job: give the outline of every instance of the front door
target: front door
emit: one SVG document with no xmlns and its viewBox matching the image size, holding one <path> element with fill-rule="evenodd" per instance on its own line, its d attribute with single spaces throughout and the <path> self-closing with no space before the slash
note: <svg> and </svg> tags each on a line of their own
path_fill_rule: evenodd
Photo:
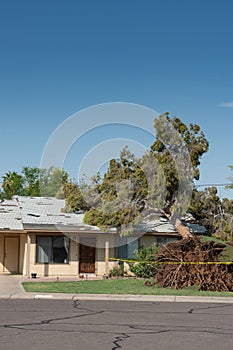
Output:
<svg viewBox="0 0 233 350">
<path fill-rule="evenodd" d="M 95 265 L 96 245 L 96 239 L 94 238 L 84 238 L 86 239 L 81 239 L 80 244 L 79 264 L 79 272 L 82 273 L 95 273 Z"/>
<path fill-rule="evenodd" d="M 6 236 L 4 242 L 4 272 L 14 273 L 18 273 L 19 271 L 19 237 L 13 236 L 14 237 Z"/>
</svg>

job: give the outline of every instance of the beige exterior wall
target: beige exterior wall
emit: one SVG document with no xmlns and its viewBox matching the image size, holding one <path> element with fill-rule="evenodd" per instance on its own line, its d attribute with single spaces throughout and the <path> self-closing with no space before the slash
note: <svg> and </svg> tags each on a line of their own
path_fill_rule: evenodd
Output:
<svg viewBox="0 0 233 350">
<path fill-rule="evenodd" d="M 30 278 L 31 273 L 37 273 L 38 277 L 51 276 L 55 277 L 64 276 L 79 276 L 79 243 L 82 238 L 88 237 L 92 237 L 96 238 L 96 251 L 95 274 L 98 276 L 102 276 L 108 273 L 113 267 L 118 266 L 117 261 L 111 260 L 106 260 L 106 258 L 117 258 L 118 238 L 117 234 L 103 233 L 90 233 L 84 232 L 74 233 L 70 234 L 70 248 L 69 263 L 65 264 L 46 264 L 36 263 L 36 236 L 47 235 L 45 236 L 60 235 L 60 232 L 49 232 L 45 233 L 40 231 L 27 233 L 21 231 L 20 233 L 14 232 L 0 232 L 0 273 L 6 273 L 8 268 L 4 268 L 4 242 L 6 237 L 18 237 L 19 241 L 19 259 L 18 272 L 26 276 L 27 274 Z M 156 235 L 145 235 L 140 237 L 139 244 L 145 246 L 156 245 Z M 28 242 L 27 235 L 30 237 L 30 249 L 28 253 L 27 246 Z M 108 255 L 106 251 L 106 244 L 109 246 Z M 29 266 L 27 267 L 28 260 L 30 260 Z M 127 269 L 127 264 L 125 264 L 125 268 Z"/>
<path fill-rule="evenodd" d="M 4 271 L 3 268 L 4 252 L 4 234 L 1 233 L 0 236 L 0 273 L 2 273 Z"/>
<path fill-rule="evenodd" d="M 155 245 L 159 244 L 160 240 L 163 239 L 167 242 L 180 239 L 180 236 L 177 234 L 171 233 L 173 234 L 163 233 L 158 233 L 156 234 L 146 234 L 139 239 L 139 246 L 144 246 L 146 247 Z"/>
<path fill-rule="evenodd" d="M 114 234 L 103 233 L 91 234 L 87 233 L 83 234 L 70 234 L 70 248 L 69 263 L 65 264 L 42 264 L 36 262 L 36 236 L 39 235 L 39 236 L 43 235 L 48 236 L 55 235 L 59 235 L 59 233 L 47 233 L 33 232 L 29 233 L 30 241 L 30 254 L 28 254 L 27 249 L 27 241 L 26 237 L 22 238 L 22 246 L 26 247 L 25 249 L 21 248 L 25 255 L 21 254 L 23 260 L 21 263 L 22 269 L 22 273 L 25 275 L 31 276 L 31 273 L 37 273 L 38 277 L 51 276 L 79 276 L 79 243 L 82 238 L 89 237 L 96 237 L 96 252 L 95 273 L 98 277 L 108 273 L 111 268 L 117 264 L 113 261 L 109 261 L 106 265 L 105 254 L 105 242 L 108 241 L 110 249 L 109 250 L 109 257 L 114 259 L 116 250 L 116 238 Z M 30 261 L 30 265 L 28 271 L 26 266 L 28 258 Z"/>
<path fill-rule="evenodd" d="M 29 278 L 32 273 L 37 273 L 38 277 L 51 276 L 74 276 L 78 274 L 78 243 L 74 241 L 70 240 L 70 249 L 69 262 L 66 264 L 56 264 L 54 263 L 50 264 L 36 263 L 36 233 L 28 233 L 31 239 L 30 248 L 30 254 L 25 256 L 28 256 L 30 260 L 30 267 L 28 271 Z M 44 236 L 60 235 L 57 233 L 48 233 L 46 234 L 38 233 L 39 236 L 46 235 Z"/>
<path fill-rule="evenodd" d="M 20 234 L 20 242 L 19 259 L 19 273 L 24 274 L 25 276 L 26 268 L 26 252 L 27 248 L 26 241 L 26 233 L 22 233 L 24 234 Z"/>
<path fill-rule="evenodd" d="M 139 246 L 143 246 L 147 247 L 155 245 L 155 247 L 157 243 L 156 236 L 153 236 L 145 235 L 141 237 L 140 236 L 139 245 Z"/>
</svg>

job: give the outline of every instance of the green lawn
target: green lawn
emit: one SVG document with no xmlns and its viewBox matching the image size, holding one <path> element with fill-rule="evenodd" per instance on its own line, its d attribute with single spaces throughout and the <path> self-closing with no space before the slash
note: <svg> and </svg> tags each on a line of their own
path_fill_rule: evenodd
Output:
<svg viewBox="0 0 233 350">
<path fill-rule="evenodd" d="M 207 292 L 199 292 L 197 287 L 194 287 L 178 291 L 171 288 L 161 288 L 157 286 L 147 287 L 143 285 L 144 280 L 140 279 L 129 278 L 125 279 L 113 279 L 90 281 L 64 282 L 24 282 L 23 285 L 24 289 L 28 292 L 51 293 L 70 293 L 74 294 L 78 293 L 99 294 L 131 294 L 154 295 L 161 295 L 204 296 L 226 296 L 233 297 L 233 293 Z"/>
</svg>

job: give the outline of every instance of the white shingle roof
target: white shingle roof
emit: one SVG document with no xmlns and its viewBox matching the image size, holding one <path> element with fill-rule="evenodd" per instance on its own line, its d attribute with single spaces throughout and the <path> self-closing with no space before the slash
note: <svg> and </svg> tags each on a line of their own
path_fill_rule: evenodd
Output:
<svg viewBox="0 0 233 350">
<path fill-rule="evenodd" d="M 20 209 L 17 201 L 15 200 L 4 200 L 4 201 L 0 203 L 0 230 L 21 230 L 23 229 L 22 220 Z"/>
<path fill-rule="evenodd" d="M 24 227 L 30 227 L 52 225 L 57 226 L 60 230 L 62 227 L 73 228 L 82 231 L 100 231 L 99 227 L 88 225 L 83 223 L 84 213 L 67 213 L 63 212 L 65 205 L 65 200 L 58 199 L 50 197 L 26 197 L 20 196 L 10 200 L 5 200 L 0 203 L 0 230 L 23 230 Z M 166 232 L 175 233 L 176 231 L 171 222 L 164 218 L 157 216 L 151 216 L 149 215 L 135 227 L 135 231 L 148 233 L 151 232 Z M 205 227 L 195 224 L 188 223 L 188 225 L 193 232 L 204 233 L 206 232 Z M 110 229 L 107 231 L 115 231 L 115 229 Z"/>
<path fill-rule="evenodd" d="M 99 228 L 95 226 L 91 226 L 83 223 L 84 213 L 66 213 L 62 211 L 65 207 L 65 200 L 58 199 L 50 197 L 19 197 L 18 199 L 22 215 L 22 219 L 23 225 L 49 225 L 66 226 L 78 228 L 80 230 L 99 230 Z"/>
<path fill-rule="evenodd" d="M 83 224 L 83 218 L 84 214 L 68 213 L 63 213 L 62 210 L 65 206 L 65 201 L 54 198 L 38 197 L 16 197 L 11 200 L 5 200 L 0 203 L 0 230 L 22 230 L 26 224 L 27 226 L 42 225 L 77 226 L 81 229 L 92 230 L 100 230 L 97 227 Z"/>
<path fill-rule="evenodd" d="M 177 232 L 175 229 L 175 228 L 168 220 L 161 218 L 160 219 L 156 219 L 150 220 L 152 219 L 146 219 L 142 221 L 141 222 L 140 224 L 135 227 L 136 232 L 137 231 L 148 232 L 170 232 L 168 233 Z"/>
</svg>

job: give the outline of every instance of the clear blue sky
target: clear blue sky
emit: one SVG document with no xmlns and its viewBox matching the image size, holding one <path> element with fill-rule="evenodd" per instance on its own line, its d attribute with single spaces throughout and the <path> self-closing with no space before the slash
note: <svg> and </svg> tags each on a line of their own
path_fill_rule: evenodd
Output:
<svg viewBox="0 0 233 350">
<path fill-rule="evenodd" d="M 148 0 L 144 1 L 126 0 L 111 1 L 107 0 L 64 1 L 56 0 L 24 1 L 10 0 L 0 2 L 0 107 L 1 133 L 0 142 L 1 152 L 0 173 L 1 177 L 8 170 L 20 171 L 23 165 L 39 166 L 43 149 L 53 130 L 70 115 L 84 108 L 105 102 L 120 101 L 144 105 L 161 113 L 167 111 L 182 118 L 185 122 L 199 123 L 210 142 L 210 151 L 202 160 L 200 183 L 225 183 L 230 173 L 227 166 L 233 163 L 232 149 L 233 143 L 233 39 L 233 4 L 231 0 L 213 1 Z M 222 193 L 232 197 L 231 192 L 221 189 Z"/>
</svg>

